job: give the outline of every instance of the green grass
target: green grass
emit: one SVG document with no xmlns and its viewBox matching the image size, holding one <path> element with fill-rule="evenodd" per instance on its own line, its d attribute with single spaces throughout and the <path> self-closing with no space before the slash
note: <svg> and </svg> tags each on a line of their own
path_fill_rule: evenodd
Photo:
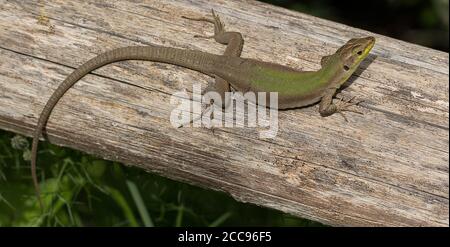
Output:
<svg viewBox="0 0 450 247">
<path fill-rule="evenodd" d="M 224 193 L 204 189 L 175 181 L 151 174 L 139 169 L 100 159 L 71 149 L 58 147 L 45 142 L 40 144 L 38 173 L 46 211 L 41 212 L 34 194 L 34 189 L 31 181 L 29 161 L 31 140 L 11 133 L 0 130 L 0 226 L 322 226 L 318 223 L 294 217 L 274 210 L 238 202 Z"/>
</svg>

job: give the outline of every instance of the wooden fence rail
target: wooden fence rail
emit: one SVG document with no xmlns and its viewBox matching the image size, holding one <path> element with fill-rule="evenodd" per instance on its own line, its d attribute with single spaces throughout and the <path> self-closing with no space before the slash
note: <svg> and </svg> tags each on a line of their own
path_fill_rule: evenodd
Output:
<svg viewBox="0 0 450 247">
<path fill-rule="evenodd" d="M 66 94 L 55 109 L 47 125 L 46 133 L 50 142 L 89 152 L 108 159 L 120 161 L 171 178 L 229 193 L 238 200 L 272 208 L 332 225 L 363 226 L 449 226 L 449 95 L 448 54 L 336 23 L 254 1 L 185 0 L 163 1 L 99 1 L 93 0 L 71 1 L 38 1 L 0 0 L 0 128 L 27 135 L 31 135 L 43 106 L 56 87 L 74 69 L 97 54 L 117 47 L 152 44 L 200 50 L 220 54 L 225 47 L 210 40 L 193 38 L 197 34 L 210 34 L 213 28 L 210 24 L 181 19 L 180 15 L 199 16 L 207 15 L 212 7 L 221 16 L 228 29 L 242 32 L 246 41 L 242 56 L 280 63 L 304 70 L 318 69 L 321 56 L 331 53 L 350 38 L 373 35 L 378 39 L 372 54 L 353 77 L 351 85 L 339 94 L 346 97 L 355 96 L 365 100 L 359 108 L 365 115 L 347 114 L 348 122 L 338 115 L 322 119 L 317 112 L 318 106 L 279 112 L 279 130 L 275 139 L 259 139 L 256 128 L 218 128 L 213 131 L 203 128 L 175 128 L 170 125 L 169 116 L 174 107 L 170 102 L 170 94 L 190 88 L 195 81 L 205 85 L 213 79 L 180 67 L 141 61 L 128 61 L 106 66 L 85 77 Z"/>
</svg>

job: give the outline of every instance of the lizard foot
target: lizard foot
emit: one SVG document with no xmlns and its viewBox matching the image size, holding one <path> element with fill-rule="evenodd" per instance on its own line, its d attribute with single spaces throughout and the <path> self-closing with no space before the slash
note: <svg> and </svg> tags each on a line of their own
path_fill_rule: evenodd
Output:
<svg viewBox="0 0 450 247">
<path fill-rule="evenodd" d="M 351 112 L 359 114 L 364 114 L 361 112 L 356 110 L 350 109 L 348 108 L 355 105 L 357 105 L 362 102 L 363 102 L 363 100 L 355 101 L 353 100 L 357 97 L 355 96 L 347 100 L 344 100 L 342 97 L 336 104 L 336 113 L 338 113 L 343 117 L 346 122 L 348 122 L 348 120 L 344 113 L 342 112 L 348 111 L 346 112 Z"/>
<path fill-rule="evenodd" d="M 214 35 L 207 36 L 199 35 L 194 35 L 195 38 L 204 38 L 209 39 L 214 38 L 219 35 L 225 32 L 225 27 L 224 23 L 220 20 L 220 17 L 216 14 L 214 10 L 212 8 L 212 13 L 213 19 L 208 18 L 204 17 L 194 17 L 180 16 L 183 18 L 195 21 L 201 21 L 208 22 L 214 24 Z"/>
</svg>

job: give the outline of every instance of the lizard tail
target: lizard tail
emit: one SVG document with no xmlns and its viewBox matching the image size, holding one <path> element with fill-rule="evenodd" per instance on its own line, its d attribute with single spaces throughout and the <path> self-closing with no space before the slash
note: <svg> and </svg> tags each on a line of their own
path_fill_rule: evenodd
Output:
<svg viewBox="0 0 450 247">
<path fill-rule="evenodd" d="M 198 71 L 207 74 L 211 74 L 213 70 L 214 62 L 217 61 L 218 56 L 198 51 L 180 49 L 168 47 L 152 46 L 131 46 L 120 48 L 105 52 L 89 60 L 74 71 L 57 87 L 44 107 L 39 117 L 36 128 L 34 132 L 33 137 L 31 156 L 31 172 L 36 195 L 41 209 L 43 209 L 43 202 L 41 198 L 39 183 L 36 172 L 37 154 L 39 139 L 43 131 L 45 125 L 53 109 L 59 100 L 65 93 L 69 89 L 80 79 L 92 71 L 105 65 L 116 62 L 126 60 L 144 60 L 172 64 Z"/>
</svg>

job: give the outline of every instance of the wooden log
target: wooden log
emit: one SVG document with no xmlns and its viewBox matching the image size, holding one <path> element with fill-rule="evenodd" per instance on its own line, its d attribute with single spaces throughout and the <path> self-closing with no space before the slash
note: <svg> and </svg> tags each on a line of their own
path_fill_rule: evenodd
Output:
<svg viewBox="0 0 450 247">
<path fill-rule="evenodd" d="M 204 0 L 146 1 L 125 0 L 108 3 L 93 0 L 71 1 L 36 1 L 0 0 L 0 128 L 31 136 L 43 106 L 51 94 L 70 72 L 92 57 L 110 49 L 130 45 L 159 45 L 200 50 L 220 54 L 225 47 L 210 40 L 193 38 L 197 34 L 211 34 L 211 24 L 181 19 L 180 15 L 199 16 L 208 15 L 210 9 L 215 9 L 229 29 L 241 32 L 246 40 L 242 56 L 285 64 L 301 70 L 318 69 L 321 56 L 331 53 L 350 38 L 373 35 L 378 39 L 371 55 L 351 79 L 351 84 L 337 96 L 356 96 L 364 101 L 359 108 L 365 115 L 347 114 L 348 122 L 338 115 L 322 119 L 317 112 L 318 106 L 279 112 L 279 130 L 275 139 L 259 139 L 256 128 L 218 128 L 213 131 L 203 128 L 173 128 L 168 118 L 175 106 L 170 104 L 171 93 L 192 88 L 193 83 L 207 84 L 212 78 L 180 67 L 143 61 L 126 61 L 103 67 L 86 76 L 68 91 L 52 113 L 46 128 L 47 138 L 53 143 L 85 151 L 107 159 L 120 161 L 174 179 L 229 193 L 238 200 L 276 209 L 331 225 L 364 226 L 449 226 L 449 153 L 449 99 L 448 54 L 329 21 L 254 1 L 208 1 Z"/>
</svg>

